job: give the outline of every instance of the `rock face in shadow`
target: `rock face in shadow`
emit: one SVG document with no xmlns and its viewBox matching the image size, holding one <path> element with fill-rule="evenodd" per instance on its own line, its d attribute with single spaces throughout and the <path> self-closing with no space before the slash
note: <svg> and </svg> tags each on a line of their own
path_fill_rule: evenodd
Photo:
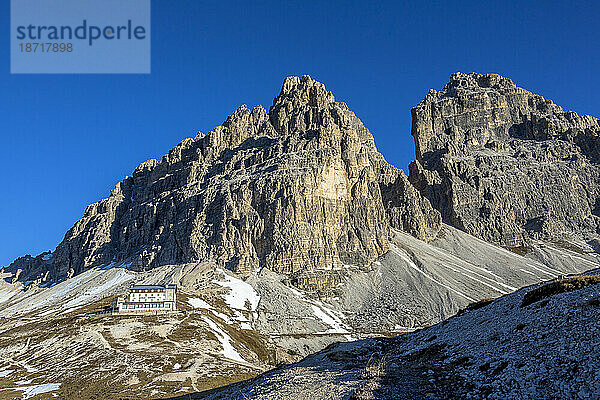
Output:
<svg viewBox="0 0 600 400">
<path fill-rule="evenodd" d="M 278 273 L 296 276 L 313 271 L 334 270 L 349 264 L 366 268 L 389 249 L 390 228 L 396 228 L 426 240 L 434 238 L 440 228 L 441 217 L 410 183 L 405 174 L 387 163 L 375 147 L 373 136 L 345 103 L 337 102 L 324 85 L 306 76 L 286 78 L 268 113 L 260 105 L 249 110 L 244 104 L 209 134 L 184 140 L 160 160 L 150 160 L 137 167 L 132 176 L 117 184 L 109 197 L 87 207 L 83 217 L 68 231 L 54 253 L 50 269 L 40 262 L 29 262 L 35 269 L 15 261 L 8 269 L 15 271 L 20 268 L 28 279 L 38 278 L 50 270 L 49 279 L 58 279 L 76 274 L 95 266 L 128 262 L 133 270 L 147 270 L 158 266 L 210 260 L 244 276 L 264 266 Z"/>
<path fill-rule="evenodd" d="M 530 239 L 550 240 L 571 236 L 596 242 L 600 222 L 599 149 L 600 124 L 597 118 L 564 110 L 552 102 L 518 87 L 509 79 L 493 74 L 488 75 L 455 73 L 441 92 L 433 90 L 412 110 L 412 130 L 418 159 L 410 164 L 410 180 L 441 214 L 444 221 L 488 241 L 508 246 L 521 246 Z"/>
</svg>

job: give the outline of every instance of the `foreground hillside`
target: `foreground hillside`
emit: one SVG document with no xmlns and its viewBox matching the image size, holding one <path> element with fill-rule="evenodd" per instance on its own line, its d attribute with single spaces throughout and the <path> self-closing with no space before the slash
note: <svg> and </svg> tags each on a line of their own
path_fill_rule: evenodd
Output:
<svg viewBox="0 0 600 400">
<path fill-rule="evenodd" d="M 458 315 L 429 328 L 390 339 L 373 339 L 337 344 L 300 362 L 264 374 L 253 380 L 208 393 L 198 393 L 191 399 L 324 399 L 571 399 L 600 399 L 600 359 L 597 354 L 600 343 L 600 275 L 570 277 L 526 288 L 494 300 L 476 303 Z"/>
</svg>

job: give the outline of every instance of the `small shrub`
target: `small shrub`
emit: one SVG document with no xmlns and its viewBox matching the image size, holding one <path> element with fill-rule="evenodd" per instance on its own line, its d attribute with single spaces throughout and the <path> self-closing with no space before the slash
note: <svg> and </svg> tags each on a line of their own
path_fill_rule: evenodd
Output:
<svg viewBox="0 0 600 400">
<path fill-rule="evenodd" d="M 545 299 L 539 302 L 539 306 L 537 307 L 541 308 L 545 307 L 549 302 L 549 299 Z"/>
<path fill-rule="evenodd" d="M 592 284 L 600 283 L 600 275 L 577 275 L 549 282 L 542 286 L 532 290 L 525 294 L 521 306 L 524 307 L 551 296 L 561 293 L 577 290 Z"/>
<path fill-rule="evenodd" d="M 436 339 L 437 337 L 437 335 L 434 335 L 425 340 L 426 342 L 430 342 Z"/>
<path fill-rule="evenodd" d="M 495 300 L 492 298 L 486 298 L 469 304 L 465 309 L 462 309 L 458 311 L 457 315 L 461 315 L 468 311 L 476 310 L 492 303 Z"/>
<path fill-rule="evenodd" d="M 362 385 L 351 395 L 350 400 L 371 400 L 375 399 L 375 392 L 381 387 L 381 383 L 386 371 L 386 365 L 385 356 L 379 359 L 374 360 L 372 355 L 365 369 L 361 372 Z"/>
<path fill-rule="evenodd" d="M 488 305 L 488 304 L 492 303 L 494 299 L 492 298 L 486 298 L 470 304 L 469 304 L 466 309 L 469 310 L 475 310 L 483 307 Z"/>
<path fill-rule="evenodd" d="M 470 356 L 465 356 L 461 357 L 451 363 L 452 366 L 465 366 L 472 365 L 471 358 Z"/>
<path fill-rule="evenodd" d="M 588 303 L 589 306 L 600 306 L 600 299 L 596 298 L 591 300 Z"/>
<path fill-rule="evenodd" d="M 492 375 L 497 375 L 501 373 L 508 365 L 508 362 L 506 361 L 502 361 L 494 370 L 492 373 L 494 374 Z"/>
</svg>

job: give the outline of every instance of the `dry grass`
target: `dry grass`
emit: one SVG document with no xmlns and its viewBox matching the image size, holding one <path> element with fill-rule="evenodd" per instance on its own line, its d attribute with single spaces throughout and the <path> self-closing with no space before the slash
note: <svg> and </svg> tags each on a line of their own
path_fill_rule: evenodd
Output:
<svg viewBox="0 0 600 400">
<path fill-rule="evenodd" d="M 375 399 L 375 392 L 381 387 L 381 383 L 386 371 L 386 361 L 385 356 L 378 359 L 371 358 L 362 372 L 361 377 L 364 383 L 351 395 L 350 400 L 370 400 Z"/>
<path fill-rule="evenodd" d="M 75 400 L 129 400 L 147 398 L 172 398 L 187 392 L 201 391 L 255 377 L 257 372 L 235 366 L 225 371 L 216 359 L 211 366 L 215 370 L 205 376 L 194 377 L 184 382 L 173 380 L 161 380 L 163 374 L 180 372 L 173 369 L 175 362 L 185 366 L 198 359 L 214 344 L 218 343 L 218 339 L 211 331 L 206 329 L 202 318 L 203 312 L 188 311 L 175 314 L 147 315 L 119 315 L 97 314 L 110 305 L 111 299 L 106 298 L 65 315 L 58 315 L 34 321 L 24 320 L 4 331 L 0 338 L 0 345 L 23 347 L 29 338 L 33 349 L 49 337 L 63 338 L 67 341 L 82 337 L 81 327 L 94 331 L 100 334 L 111 348 L 105 349 L 93 339 L 86 354 L 77 359 L 73 367 L 78 369 L 77 373 L 70 373 L 65 370 L 65 374 L 54 381 L 62 383 L 60 389 L 54 392 L 38 395 L 35 399 L 46 400 L 57 398 Z M 257 354 L 265 363 L 274 359 L 266 345 L 264 338 L 251 331 L 230 331 L 223 327 L 232 336 L 241 341 L 242 345 Z M 9 377 L 0 379 L 0 400 L 19 399 L 24 395 L 22 391 L 9 390 L 16 386 L 12 379 L 34 379 L 34 384 L 43 382 L 38 376 L 19 369 Z M 108 328 L 112 326 L 130 322 L 143 323 L 144 328 L 132 330 L 127 339 L 115 339 Z M 173 332 L 168 332 L 168 338 L 182 345 L 182 349 L 175 349 L 173 343 L 163 338 L 151 328 L 155 326 L 175 323 Z M 60 361 L 60 357 L 44 355 L 27 361 L 34 367 Z M 8 366 L 12 369 L 18 369 L 12 363 L 2 359 L 0 367 Z M 128 349 L 129 342 L 144 345 L 135 350 Z M 183 295 L 181 305 L 183 309 L 187 299 Z M 65 359 L 73 354 L 65 352 L 61 357 Z M 138 381 L 127 382 L 132 377 Z M 130 367 L 125 367 L 126 362 L 130 363 Z"/>
<path fill-rule="evenodd" d="M 8 400 L 21 399 L 23 395 L 23 391 L 19 391 L 15 390 L 12 387 L 7 389 L 3 389 L 0 393 L 0 400 Z"/>
<path fill-rule="evenodd" d="M 200 317 L 200 314 L 192 314 L 187 317 L 174 329 L 169 333 L 168 337 L 169 339 L 179 343 L 183 343 L 192 341 L 203 342 L 206 340 L 218 342 L 218 338 L 209 330 L 203 328 L 203 322 Z"/>
<path fill-rule="evenodd" d="M 251 379 L 256 377 L 258 373 L 248 372 L 242 373 L 236 372 L 232 372 L 230 376 L 225 374 L 218 376 L 210 377 L 202 377 L 196 381 L 196 386 L 199 392 L 202 392 L 221 387 L 233 384 Z"/>
<path fill-rule="evenodd" d="M 600 275 L 577 275 L 548 282 L 542 286 L 532 290 L 525 294 L 522 302 L 521 307 L 527 306 L 541 300 L 557 294 L 571 291 L 578 290 L 589 285 L 600 283 Z"/>
<path fill-rule="evenodd" d="M 276 352 L 274 348 L 268 344 L 267 339 L 254 331 L 237 329 L 229 325 L 225 324 L 220 326 L 236 343 L 240 343 L 255 354 L 259 360 L 267 364 L 276 365 L 277 361 Z"/>
<path fill-rule="evenodd" d="M 564 249 L 583 255 L 587 255 L 588 253 L 585 249 L 573 243 L 563 240 L 558 240 L 553 242 L 555 245 Z"/>
<path fill-rule="evenodd" d="M 526 246 L 521 245 L 521 246 L 506 247 L 508 250 L 518 255 L 523 256 L 527 255 L 530 251 L 530 248 Z"/>
</svg>

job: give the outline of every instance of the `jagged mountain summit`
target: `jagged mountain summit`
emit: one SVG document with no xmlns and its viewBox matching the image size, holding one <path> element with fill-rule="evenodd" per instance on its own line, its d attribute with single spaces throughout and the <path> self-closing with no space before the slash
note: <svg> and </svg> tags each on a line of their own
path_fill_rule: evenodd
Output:
<svg viewBox="0 0 600 400">
<path fill-rule="evenodd" d="M 580 116 L 572 111 L 565 111 L 551 101 L 518 87 L 509 79 L 493 74 L 488 75 L 455 73 L 441 92 L 433 90 L 412 110 L 412 132 L 415 142 L 417 159 L 410 165 L 410 179 L 441 213 L 444 221 L 485 240 L 508 246 L 526 246 L 529 239 L 563 240 L 567 237 L 577 237 L 597 246 L 600 227 L 600 166 L 600 123 L 598 119 L 587 115 Z"/>
<path fill-rule="evenodd" d="M 367 266 L 389 249 L 390 227 L 407 232 L 421 239 L 432 239 L 440 229 L 440 215 L 412 186 L 402 171 L 388 164 L 376 150 L 373 137 L 346 104 L 336 101 L 323 85 L 306 76 L 287 78 L 268 113 L 260 105 L 249 110 L 244 104 L 222 124 L 206 135 L 200 134 L 179 144 L 160 160 L 150 160 L 141 164 L 131 176 L 118 183 L 108 198 L 89 206 L 82 217 L 67 233 L 52 255 L 17 260 L 9 269 L 15 272 L 21 268 L 21 279 L 35 281 L 60 280 L 96 266 L 130 261 L 132 270 L 144 270 L 160 266 L 212 260 L 235 272 L 245 275 L 263 266 L 280 273 L 296 274 L 308 271 L 336 269 L 345 264 Z"/>
<path fill-rule="evenodd" d="M 164 398 L 204 390 L 249 378 L 280 364 L 296 361 L 335 342 L 413 331 L 443 321 L 474 301 L 505 295 L 521 287 L 559 276 L 600 267 L 594 232 L 595 160 L 576 137 L 588 135 L 593 143 L 593 128 L 542 140 L 545 121 L 535 125 L 536 139 L 517 138 L 515 121 L 535 119 L 545 108 L 533 100 L 516 101 L 502 91 L 530 96 L 498 75 L 454 74 L 442 94 L 432 93 L 413 111 L 413 132 L 417 145 L 417 160 L 411 165 L 409 177 L 386 162 L 375 146 L 373 136 L 349 108 L 309 76 L 286 78 L 270 109 L 241 107 L 211 132 L 184 140 L 160 160 L 147 160 L 114 188 L 109 197 L 89 206 L 54 252 L 22 257 L 0 272 L 0 383 L 9 397 L 21 391 L 51 389 L 58 395 L 70 399 Z M 178 284 L 178 313 L 150 316 L 117 316 L 104 314 L 114 296 L 123 295 L 132 283 L 151 285 Z M 572 160 L 548 156 L 565 147 L 582 153 Z M 536 218 L 555 229 L 536 230 L 526 221 Z M 517 157 L 510 147 L 532 149 L 534 157 Z M 535 180 L 538 172 L 545 173 L 546 186 Z M 475 142 L 478 132 L 492 140 Z M 561 212 L 577 206 L 579 214 Z M 593 126 L 593 117 L 579 117 Z M 579 176 L 573 175 L 577 166 L 583 166 Z M 567 180 L 576 188 L 568 193 Z M 581 204 L 569 204 L 573 195 Z"/>
</svg>

